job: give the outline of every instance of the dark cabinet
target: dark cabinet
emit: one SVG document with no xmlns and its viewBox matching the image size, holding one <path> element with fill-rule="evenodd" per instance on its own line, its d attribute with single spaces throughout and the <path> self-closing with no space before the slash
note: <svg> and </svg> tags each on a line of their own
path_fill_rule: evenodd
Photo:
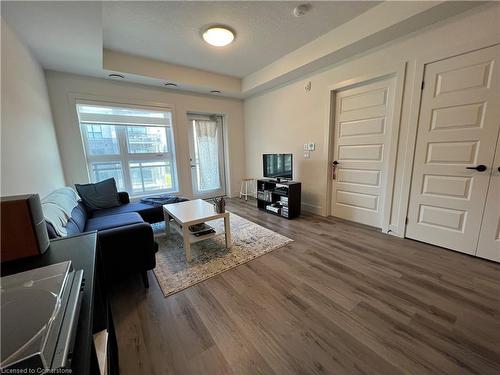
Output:
<svg viewBox="0 0 500 375">
<path fill-rule="evenodd" d="M 94 334 L 104 330 L 107 330 L 107 374 L 114 375 L 119 373 L 118 358 L 118 349 L 115 330 L 109 301 L 106 290 L 105 277 L 102 271 L 102 264 L 99 251 L 96 232 L 90 232 L 75 236 L 52 240 L 48 250 L 42 255 L 2 264 L 1 274 L 4 276 L 52 264 L 70 260 L 75 270 L 83 270 L 84 274 L 83 294 L 71 365 L 72 375 L 101 374 L 97 358 L 96 348 L 94 344 Z"/>
<path fill-rule="evenodd" d="M 257 182 L 257 205 L 259 209 L 289 219 L 299 216 L 301 211 L 301 182 L 285 181 L 277 182 L 273 180 L 259 179 Z"/>
</svg>

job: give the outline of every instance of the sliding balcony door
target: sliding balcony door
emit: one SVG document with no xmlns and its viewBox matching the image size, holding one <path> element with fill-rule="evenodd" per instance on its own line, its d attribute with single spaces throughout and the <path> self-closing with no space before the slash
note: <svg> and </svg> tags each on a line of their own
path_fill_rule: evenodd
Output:
<svg viewBox="0 0 500 375">
<path fill-rule="evenodd" d="M 225 187 L 226 183 L 225 179 L 223 129 L 223 121 L 222 116 L 214 115 L 210 116 L 190 114 L 188 115 L 189 123 L 189 134 L 190 160 L 193 197 L 198 198 L 210 198 L 218 196 L 225 195 Z"/>
</svg>

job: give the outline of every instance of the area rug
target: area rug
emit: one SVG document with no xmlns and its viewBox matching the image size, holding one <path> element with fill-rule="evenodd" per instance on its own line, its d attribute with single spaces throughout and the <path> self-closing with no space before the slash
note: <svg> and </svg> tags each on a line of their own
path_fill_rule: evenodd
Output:
<svg viewBox="0 0 500 375">
<path fill-rule="evenodd" d="M 292 240 L 286 237 L 243 218 L 231 212 L 230 219 L 232 242 L 232 248 L 228 251 L 225 247 L 224 234 L 191 245 L 193 261 L 188 263 L 184 254 L 182 237 L 172 230 L 167 236 L 165 232 L 164 222 L 153 225 L 156 241 L 159 245 L 159 250 L 156 256 L 156 266 L 154 272 L 163 293 L 165 297 L 187 288 L 240 265 L 292 242 Z M 223 230 L 223 219 L 208 222 L 216 229 Z"/>
</svg>

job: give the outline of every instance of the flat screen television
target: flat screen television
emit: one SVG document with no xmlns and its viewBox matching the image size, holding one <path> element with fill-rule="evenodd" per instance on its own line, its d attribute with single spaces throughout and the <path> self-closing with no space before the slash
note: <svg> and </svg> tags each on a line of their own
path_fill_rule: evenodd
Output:
<svg viewBox="0 0 500 375">
<path fill-rule="evenodd" d="M 278 178 L 288 179 L 292 179 L 293 161 L 293 154 L 263 154 L 263 176 L 267 178 L 277 179 Z"/>
</svg>

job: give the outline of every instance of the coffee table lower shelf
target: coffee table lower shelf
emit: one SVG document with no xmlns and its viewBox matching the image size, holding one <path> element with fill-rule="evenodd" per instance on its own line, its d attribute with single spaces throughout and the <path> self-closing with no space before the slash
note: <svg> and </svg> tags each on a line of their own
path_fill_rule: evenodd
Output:
<svg viewBox="0 0 500 375">
<path fill-rule="evenodd" d="M 209 233 L 204 235 L 198 236 L 193 235 L 195 234 L 190 233 L 188 237 L 189 239 L 190 244 L 192 244 L 205 240 L 212 238 L 216 236 L 223 235 L 225 234 L 225 231 L 217 231 L 217 230 L 213 233 Z M 183 230 L 180 225 L 173 220 L 171 220 L 169 224 L 169 227 L 173 228 L 178 234 L 182 236 L 184 235 Z"/>
</svg>

